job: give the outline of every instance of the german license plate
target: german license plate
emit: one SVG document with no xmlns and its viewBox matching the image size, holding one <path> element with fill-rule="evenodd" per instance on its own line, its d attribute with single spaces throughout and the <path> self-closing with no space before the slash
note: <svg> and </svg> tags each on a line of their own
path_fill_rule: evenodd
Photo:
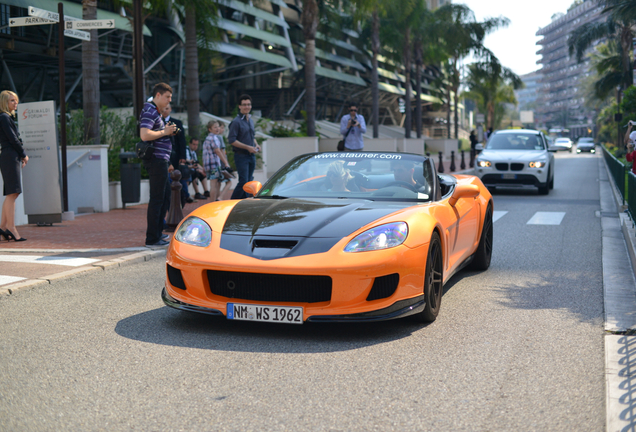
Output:
<svg viewBox="0 0 636 432">
<path fill-rule="evenodd" d="M 303 307 L 297 307 L 275 306 L 265 305 L 227 303 L 227 319 L 252 321 L 271 322 L 295 324 L 303 324 Z"/>
<path fill-rule="evenodd" d="M 502 174 L 502 178 L 505 179 L 516 179 L 516 174 Z"/>
</svg>

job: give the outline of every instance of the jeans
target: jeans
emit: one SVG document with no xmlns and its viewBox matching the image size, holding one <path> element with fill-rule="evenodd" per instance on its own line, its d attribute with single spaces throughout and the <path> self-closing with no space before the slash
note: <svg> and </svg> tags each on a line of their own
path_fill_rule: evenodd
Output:
<svg viewBox="0 0 636 432">
<path fill-rule="evenodd" d="M 231 199 L 240 199 L 247 198 L 249 195 L 243 190 L 243 186 L 248 182 L 253 180 L 253 173 L 255 168 L 256 160 L 255 154 L 248 154 L 236 152 L 234 154 L 234 160 L 239 178 L 238 183 L 232 194 Z"/>
<path fill-rule="evenodd" d="M 160 159 L 153 156 L 149 161 L 144 161 L 144 165 L 149 175 L 149 184 L 150 194 L 147 212 L 147 227 L 145 244 L 150 245 L 156 243 L 161 239 L 163 228 L 164 219 L 170 205 L 170 196 L 171 192 L 168 168 L 170 164 L 168 160 Z"/>
</svg>

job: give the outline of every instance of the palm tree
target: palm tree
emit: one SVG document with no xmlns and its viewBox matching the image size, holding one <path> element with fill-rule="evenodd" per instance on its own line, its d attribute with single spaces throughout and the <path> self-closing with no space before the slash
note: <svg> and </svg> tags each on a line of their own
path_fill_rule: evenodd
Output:
<svg viewBox="0 0 636 432">
<path fill-rule="evenodd" d="M 507 26 L 509 22 L 508 18 L 500 17 L 487 19 L 481 22 L 476 21 L 473 11 L 465 5 L 448 3 L 434 12 L 442 22 L 440 36 L 445 42 L 449 55 L 449 82 L 450 90 L 454 95 L 454 105 L 455 111 L 454 116 L 455 138 L 458 138 L 458 110 L 459 100 L 458 93 L 461 82 L 460 69 L 460 61 L 470 53 L 478 59 L 484 59 L 488 60 L 495 56 L 483 45 L 485 36 L 499 28 Z M 448 99 L 449 109 L 451 101 Z"/>
<path fill-rule="evenodd" d="M 100 87 L 99 64 L 98 39 L 98 30 L 90 30 L 91 37 L 89 41 L 82 41 L 82 79 L 83 97 L 84 127 L 86 143 L 100 144 Z M 82 0 L 82 6 L 83 12 L 81 17 L 85 20 L 93 20 L 97 18 L 97 0 Z"/>
<path fill-rule="evenodd" d="M 509 69 L 502 66 L 495 56 L 488 61 L 484 61 L 472 63 L 468 67 L 467 85 L 470 91 L 463 95 L 474 100 L 478 103 L 480 109 L 486 113 L 487 117 L 487 126 L 493 128 L 497 127 L 501 119 L 503 112 L 502 104 L 507 103 L 516 103 L 513 90 L 524 87 L 520 77 Z"/>
<path fill-rule="evenodd" d="M 307 135 L 311 137 L 315 136 L 316 98 L 316 77 L 315 73 L 316 61 L 315 53 L 316 43 L 316 35 L 319 22 L 319 9 L 317 0 L 303 0 L 303 9 L 301 19 L 305 41 L 305 91 L 307 119 Z"/>
<path fill-rule="evenodd" d="M 386 15 L 387 7 L 393 3 L 388 0 L 352 0 L 355 18 L 365 24 L 369 22 L 369 16 L 370 14 L 371 36 L 370 34 L 372 57 L 371 86 L 372 109 L 371 122 L 373 126 L 373 138 L 379 138 L 379 87 L 378 64 L 378 56 L 381 48 L 380 39 L 380 18 Z"/>
<path fill-rule="evenodd" d="M 636 5 L 634 1 L 618 0 L 603 0 L 599 3 L 606 5 L 603 12 L 607 17 L 606 21 L 586 23 L 572 31 L 568 39 L 568 46 L 570 55 L 576 54 L 577 62 L 582 62 L 588 49 L 592 47 L 596 41 L 604 39 L 613 39 L 617 45 L 617 50 L 621 58 L 621 69 L 622 73 L 621 84 L 624 89 L 632 85 L 632 73 L 631 50 L 634 33 L 633 27 L 636 23 L 636 15 L 632 9 L 625 7 L 630 3 L 632 8 Z"/>
<path fill-rule="evenodd" d="M 595 73 L 593 77 L 592 91 L 590 96 L 598 101 L 605 101 L 623 82 L 623 62 L 624 58 L 620 52 L 620 47 L 615 40 L 611 40 L 606 43 L 597 45 L 595 52 L 590 54 L 591 68 Z"/>
<path fill-rule="evenodd" d="M 422 102 L 421 98 L 422 90 L 422 73 L 426 66 L 430 64 L 439 64 L 446 61 L 449 58 L 444 50 L 444 45 L 438 40 L 437 35 L 440 29 L 435 14 L 426 8 L 418 9 L 413 40 L 414 58 L 416 66 L 416 77 L 415 81 L 416 89 L 416 133 L 418 138 L 421 138 L 422 132 Z"/>
</svg>

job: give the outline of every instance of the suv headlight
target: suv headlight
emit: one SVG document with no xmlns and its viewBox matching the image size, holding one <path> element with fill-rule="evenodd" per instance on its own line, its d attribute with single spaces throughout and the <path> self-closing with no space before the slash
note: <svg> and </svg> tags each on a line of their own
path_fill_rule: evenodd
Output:
<svg viewBox="0 0 636 432">
<path fill-rule="evenodd" d="M 478 160 L 477 162 L 477 166 L 480 167 L 485 168 L 493 166 L 491 165 L 493 164 L 489 161 L 485 160 Z"/>
<path fill-rule="evenodd" d="M 212 235 L 212 231 L 208 224 L 200 218 L 192 216 L 188 218 L 181 224 L 174 237 L 177 241 L 194 246 L 207 247 L 211 243 Z"/>
<path fill-rule="evenodd" d="M 404 222 L 395 222 L 372 228 L 360 234 L 350 241 L 344 249 L 345 252 L 359 252 L 385 249 L 395 247 L 401 244 L 406 240 L 408 233 L 408 225 Z"/>
<path fill-rule="evenodd" d="M 532 168 L 544 168 L 547 164 L 547 162 L 545 161 L 532 161 L 534 162 L 529 162 L 529 167 Z"/>
</svg>

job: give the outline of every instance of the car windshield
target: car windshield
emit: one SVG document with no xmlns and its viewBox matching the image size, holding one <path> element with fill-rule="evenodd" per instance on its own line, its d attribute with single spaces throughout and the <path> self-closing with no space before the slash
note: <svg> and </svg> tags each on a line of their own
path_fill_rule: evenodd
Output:
<svg viewBox="0 0 636 432">
<path fill-rule="evenodd" d="M 557 138 L 555 142 L 555 143 L 559 144 L 557 143 L 567 143 L 571 140 L 568 138 Z"/>
<path fill-rule="evenodd" d="M 580 143 L 593 143 L 593 138 L 581 138 L 577 141 Z"/>
<path fill-rule="evenodd" d="M 526 133 L 501 133 L 497 134 L 494 134 L 489 140 L 485 149 L 496 150 L 543 150 L 544 146 L 540 136 L 536 134 Z"/>
<path fill-rule="evenodd" d="M 263 187 L 257 197 L 278 199 L 291 198 L 341 198 L 404 201 L 430 201 L 429 196 L 434 187 L 436 177 L 434 164 L 428 157 L 402 153 L 344 152 L 331 152 L 326 153 L 302 155 L 292 160 L 274 175 Z"/>
</svg>

